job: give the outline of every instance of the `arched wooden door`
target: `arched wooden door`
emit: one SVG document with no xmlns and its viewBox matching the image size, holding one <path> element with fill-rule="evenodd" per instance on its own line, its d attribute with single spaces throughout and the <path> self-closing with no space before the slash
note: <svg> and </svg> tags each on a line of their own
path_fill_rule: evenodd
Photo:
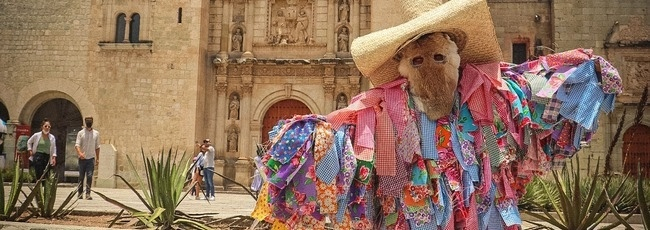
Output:
<svg viewBox="0 0 650 230">
<path fill-rule="evenodd" d="M 648 147 L 650 143 L 650 127 L 643 125 L 636 125 L 629 128 L 625 133 L 623 139 L 624 143 L 622 147 L 623 148 L 624 166 L 624 172 L 628 172 L 632 175 L 639 175 L 637 165 L 639 162 L 644 177 L 650 177 L 650 148 Z"/>
<path fill-rule="evenodd" d="M 262 143 L 264 144 L 268 143 L 269 139 L 268 132 L 272 130 L 273 126 L 275 126 L 279 120 L 291 118 L 295 115 L 311 114 L 310 109 L 303 103 L 297 100 L 291 99 L 286 99 L 288 100 L 283 100 L 276 103 L 269 108 L 265 114 L 262 126 Z"/>
</svg>

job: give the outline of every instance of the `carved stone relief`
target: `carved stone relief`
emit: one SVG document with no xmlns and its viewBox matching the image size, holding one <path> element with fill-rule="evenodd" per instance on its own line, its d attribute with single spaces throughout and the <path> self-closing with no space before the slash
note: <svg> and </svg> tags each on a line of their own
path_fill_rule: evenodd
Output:
<svg viewBox="0 0 650 230">
<path fill-rule="evenodd" d="M 344 93 L 340 93 L 337 98 L 337 99 L 336 109 L 342 109 L 348 106 L 348 101 L 347 97 Z"/>
<path fill-rule="evenodd" d="M 227 151 L 230 152 L 237 152 L 238 150 L 238 137 L 239 133 L 236 127 L 235 128 L 234 126 L 229 129 L 227 137 Z"/>
<path fill-rule="evenodd" d="M 227 118 L 237 120 L 239 119 L 240 99 L 238 94 L 237 93 L 233 93 L 230 98 L 229 109 L 229 117 Z"/>
<path fill-rule="evenodd" d="M 232 46 L 231 51 L 236 52 L 242 52 L 243 50 L 243 29 L 240 27 L 235 27 L 235 28 L 232 35 L 231 42 L 232 42 L 231 45 Z"/>
<path fill-rule="evenodd" d="M 268 43 L 277 45 L 298 44 L 313 44 L 312 32 L 313 30 L 313 5 L 310 1 L 304 0 L 300 1 L 296 0 L 276 0 L 271 2 L 269 9 L 269 25 L 267 39 Z"/>
<path fill-rule="evenodd" d="M 339 1 L 338 14 L 338 22 L 349 22 L 349 13 L 350 9 L 349 2 L 348 0 L 341 0 Z"/>
<path fill-rule="evenodd" d="M 624 64 L 623 68 L 630 72 L 623 77 L 627 78 L 624 84 L 625 88 L 625 91 L 634 94 L 640 94 L 643 90 L 646 85 L 650 85 L 650 58 L 646 58 L 648 59 L 644 61 L 628 61 Z"/>
<path fill-rule="evenodd" d="M 337 38 L 338 52 L 349 52 L 349 31 L 347 27 L 344 26 L 339 29 L 339 30 Z"/>
<path fill-rule="evenodd" d="M 239 23 L 243 23 L 245 20 L 245 1 L 240 1 L 242 2 L 238 2 L 233 5 L 233 13 L 232 22 Z"/>
</svg>

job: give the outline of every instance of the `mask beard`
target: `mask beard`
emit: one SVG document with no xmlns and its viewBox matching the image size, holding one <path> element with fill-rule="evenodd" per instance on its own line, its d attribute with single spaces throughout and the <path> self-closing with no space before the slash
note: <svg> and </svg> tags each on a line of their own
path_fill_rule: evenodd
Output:
<svg viewBox="0 0 650 230">
<path fill-rule="evenodd" d="M 93 122 L 91 121 L 86 121 L 86 127 L 88 128 L 92 128 Z"/>
</svg>

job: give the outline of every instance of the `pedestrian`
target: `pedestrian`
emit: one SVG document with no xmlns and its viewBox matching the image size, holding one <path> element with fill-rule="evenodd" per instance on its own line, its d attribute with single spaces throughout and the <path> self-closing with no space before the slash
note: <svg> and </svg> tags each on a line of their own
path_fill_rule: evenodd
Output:
<svg viewBox="0 0 650 230">
<path fill-rule="evenodd" d="M 84 178 L 86 182 L 85 191 L 87 201 L 92 199 L 90 192 L 94 172 L 95 164 L 99 164 L 100 142 L 99 132 L 93 128 L 93 117 L 86 117 L 84 120 L 86 125 L 85 128 L 79 131 L 76 139 L 75 146 L 78 156 L 79 175 L 78 194 L 78 199 L 83 199 Z"/>
<path fill-rule="evenodd" d="M 192 180 L 190 184 L 194 184 L 193 188 L 191 188 L 191 193 L 196 196 L 196 200 L 200 200 L 201 189 L 201 185 L 203 178 L 204 172 L 203 174 L 204 157 L 205 153 L 203 150 L 206 148 L 205 145 L 200 145 L 200 150 L 198 154 L 194 159 L 194 162 L 191 170 L 192 174 Z"/>
<path fill-rule="evenodd" d="M 206 187 L 206 199 L 211 201 L 215 200 L 214 193 L 215 195 L 215 190 L 213 178 L 214 174 L 214 169 L 215 163 L 214 165 L 215 150 L 211 143 L 210 139 L 206 139 L 202 142 L 204 144 L 202 148 L 204 153 L 204 160 L 203 164 L 204 166 L 203 170 Z"/>
<path fill-rule="evenodd" d="M 43 175 L 48 163 L 52 165 L 52 167 L 56 165 L 56 143 L 55 136 L 50 133 L 51 127 L 51 122 L 46 118 L 44 118 L 41 123 L 41 131 L 33 134 L 28 140 L 27 145 L 28 151 L 35 169 L 36 180 L 40 179 Z M 44 135 L 47 138 L 43 138 Z"/>
<path fill-rule="evenodd" d="M 250 187 L 252 191 L 256 193 L 256 197 L 259 193 L 260 189 L 262 185 L 262 177 L 259 170 L 261 165 L 262 165 L 260 156 L 256 156 L 254 159 L 255 167 L 254 176 L 253 174 L 251 185 Z"/>
</svg>

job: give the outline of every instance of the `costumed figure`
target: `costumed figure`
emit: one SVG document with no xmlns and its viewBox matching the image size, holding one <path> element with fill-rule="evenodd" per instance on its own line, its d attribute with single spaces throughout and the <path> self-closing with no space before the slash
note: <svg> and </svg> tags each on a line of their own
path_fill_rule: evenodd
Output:
<svg viewBox="0 0 650 230">
<path fill-rule="evenodd" d="M 326 115 L 300 115 L 279 122 L 268 135 L 272 145 L 262 159 L 262 173 L 266 176 L 253 217 L 273 223 L 275 229 L 325 229 L 326 218 L 338 229 L 519 229 L 522 223 L 516 203 L 525 191 L 524 187 L 534 176 L 549 171 L 551 162 L 573 156 L 579 149 L 581 140 L 589 140 L 592 133 L 596 131 L 599 112 L 612 112 L 615 96 L 622 92 L 619 74 L 609 63 L 589 50 L 579 49 L 550 55 L 519 65 L 504 63 L 486 0 L 452 0 L 447 2 L 419 0 L 402 0 L 403 10 L 410 20 L 400 25 L 359 37 L 351 43 L 350 52 L 359 71 L 377 86 L 352 98 L 349 105 Z"/>
</svg>

